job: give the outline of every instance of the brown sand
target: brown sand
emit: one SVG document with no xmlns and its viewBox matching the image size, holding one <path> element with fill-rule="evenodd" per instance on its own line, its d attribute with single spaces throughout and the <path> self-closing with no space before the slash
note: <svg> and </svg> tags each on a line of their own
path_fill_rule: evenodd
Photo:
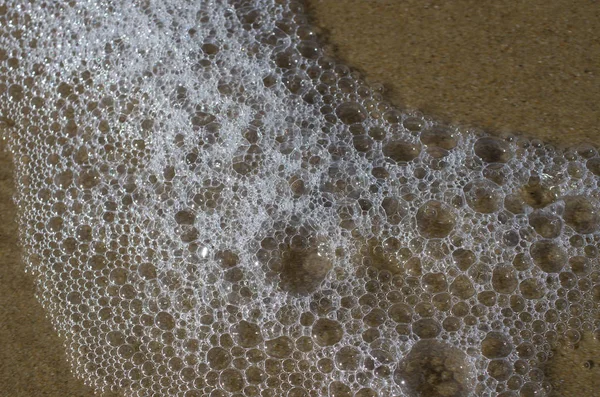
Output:
<svg viewBox="0 0 600 397">
<path fill-rule="evenodd" d="M 39 396 L 58 397 L 73 397 L 94 396 L 93 391 L 72 375 L 64 351 L 62 342 L 52 328 L 50 321 L 45 316 L 45 312 L 34 296 L 35 290 L 33 276 L 26 274 L 18 245 L 17 226 L 15 216 L 16 208 L 11 198 L 14 192 L 12 159 L 0 140 L 0 397 L 35 397 Z"/>
<path fill-rule="evenodd" d="M 338 57 L 365 74 L 369 80 L 385 84 L 390 102 L 405 108 L 417 109 L 430 116 L 453 123 L 480 128 L 490 132 L 521 133 L 557 144 L 588 142 L 600 147 L 600 2 L 591 0 L 499 0 L 491 1 L 469 0 L 308 0 L 309 9 Z"/>
<path fill-rule="evenodd" d="M 323 27 L 338 56 L 363 71 L 370 80 L 385 83 L 390 101 L 403 107 L 421 110 L 426 114 L 465 125 L 480 127 L 490 131 L 524 132 L 552 142 L 569 144 L 587 141 L 600 146 L 600 122 L 598 102 L 600 95 L 600 42 L 599 37 L 600 5 L 594 0 L 517 1 L 505 0 L 484 3 L 476 0 L 437 1 L 427 0 L 314 0 L 309 3 L 319 25 Z M 15 208 L 10 198 L 13 193 L 12 168 L 9 156 L 0 149 L 0 397 L 68 396 L 94 396 L 93 391 L 72 375 L 59 339 L 34 296 L 34 284 L 31 276 L 25 274 L 16 237 Z M 598 342 L 590 338 L 581 343 L 581 349 L 560 351 L 548 369 L 563 396 L 600 396 L 599 374 L 600 360 Z M 597 366 L 587 369 L 584 364 L 588 360 L 594 360 Z"/>
</svg>

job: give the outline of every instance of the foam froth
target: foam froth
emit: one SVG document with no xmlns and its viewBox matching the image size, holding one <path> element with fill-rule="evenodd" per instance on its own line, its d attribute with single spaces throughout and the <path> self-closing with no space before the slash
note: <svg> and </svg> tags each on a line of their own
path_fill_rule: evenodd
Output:
<svg viewBox="0 0 600 397">
<path fill-rule="evenodd" d="M 275 0 L 186 2 L 138 1 L 9 2 L 0 8 L 0 126 L 17 163 L 19 221 L 29 270 L 36 274 L 40 299 L 65 341 L 76 373 L 100 391 L 119 391 L 128 396 L 389 396 L 544 395 L 550 388 L 540 369 L 556 343 L 576 343 L 584 332 L 597 330 L 600 298 L 598 152 L 589 146 L 563 150 L 510 135 L 501 138 L 441 125 L 418 114 L 402 113 L 384 102 L 380 88 L 366 85 L 356 73 L 326 56 L 299 3 Z"/>
</svg>

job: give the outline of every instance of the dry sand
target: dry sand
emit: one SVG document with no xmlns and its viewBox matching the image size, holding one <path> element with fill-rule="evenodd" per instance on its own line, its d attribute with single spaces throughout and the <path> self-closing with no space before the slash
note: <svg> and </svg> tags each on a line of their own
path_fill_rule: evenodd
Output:
<svg viewBox="0 0 600 397">
<path fill-rule="evenodd" d="M 521 132 L 558 144 L 589 142 L 600 147 L 600 113 L 598 105 L 600 94 L 600 4 L 593 0 L 499 0 L 492 2 L 473 0 L 437 1 L 425 0 L 314 0 L 309 2 L 316 22 L 321 27 L 337 56 L 363 72 L 369 80 L 383 83 L 388 89 L 388 99 L 395 104 L 455 123 L 482 128 L 491 132 Z M 16 236 L 15 208 L 10 198 L 14 191 L 10 158 L 0 147 L 0 397 L 69 396 L 94 396 L 93 391 L 72 375 L 59 339 L 34 296 L 33 277 L 24 273 Z M 588 335 L 576 350 L 565 349 L 558 352 L 548 368 L 560 396 L 600 396 L 600 343 Z"/>
</svg>

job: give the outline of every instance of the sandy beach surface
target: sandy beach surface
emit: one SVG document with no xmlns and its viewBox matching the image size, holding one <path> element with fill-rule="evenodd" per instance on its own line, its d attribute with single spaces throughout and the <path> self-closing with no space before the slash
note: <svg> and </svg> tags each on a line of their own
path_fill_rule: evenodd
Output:
<svg viewBox="0 0 600 397">
<path fill-rule="evenodd" d="M 414 110 L 453 123 L 499 133 L 520 133 L 559 145 L 586 143 L 600 146 L 600 33 L 600 2 L 592 0 L 547 0 L 482 2 L 474 0 L 441 1 L 437 0 L 311 0 L 308 5 L 315 24 L 319 27 L 332 52 L 351 66 L 362 72 L 370 82 L 378 82 L 386 87 L 388 100 L 398 107 Z M 4 146 L 0 146 L 0 397 L 48 396 L 52 397 L 93 396 L 93 390 L 72 375 L 62 344 L 36 299 L 33 276 L 25 273 L 17 238 L 16 209 L 11 199 L 14 189 L 12 161 Z M 600 396 L 600 341 L 587 334 L 577 348 L 559 349 L 546 369 L 556 389 L 555 396 Z"/>
</svg>

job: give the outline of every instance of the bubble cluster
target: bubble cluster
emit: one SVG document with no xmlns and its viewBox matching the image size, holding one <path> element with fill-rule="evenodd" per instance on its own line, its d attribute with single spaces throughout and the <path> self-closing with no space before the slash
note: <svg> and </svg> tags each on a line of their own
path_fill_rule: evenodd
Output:
<svg viewBox="0 0 600 397">
<path fill-rule="evenodd" d="M 99 391 L 116 391 L 128 396 L 480 396 L 547 395 L 550 385 L 541 369 L 557 344 L 575 345 L 583 332 L 597 332 L 600 301 L 598 151 L 585 147 L 563 150 L 515 136 L 496 137 L 446 126 L 416 113 L 401 113 L 384 101 L 381 88 L 365 84 L 358 73 L 326 56 L 299 3 L 276 0 L 194 2 L 145 0 L 132 2 L 83 0 L 65 3 L 9 1 L 0 7 L 0 131 L 15 156 L 20 229 L 28 269 L 36 275 L 40 299 L 66 343 L 67 354 L 77 374 Z"/>
</svg>

